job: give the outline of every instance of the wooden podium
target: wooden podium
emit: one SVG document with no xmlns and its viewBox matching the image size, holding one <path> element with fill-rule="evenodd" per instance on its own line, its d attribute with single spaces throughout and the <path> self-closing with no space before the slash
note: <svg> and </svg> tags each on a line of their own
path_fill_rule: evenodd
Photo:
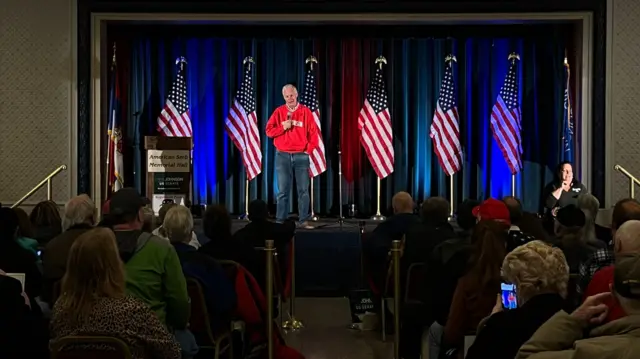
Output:
<svg viewBox="0 0 640 359">
<path fill-rule="evenodd" d="M 172 202 L 184 205 L 191 199 L 192 165 L 191 159 L 192 143 L 192 137 L 184 137 L 145 136 L 144 142 L 146 153 L 146 174 L 147 184 L 146 196 L 150 199 L 154 212 L 157 214 L 163 203 Z"/>
</svg>

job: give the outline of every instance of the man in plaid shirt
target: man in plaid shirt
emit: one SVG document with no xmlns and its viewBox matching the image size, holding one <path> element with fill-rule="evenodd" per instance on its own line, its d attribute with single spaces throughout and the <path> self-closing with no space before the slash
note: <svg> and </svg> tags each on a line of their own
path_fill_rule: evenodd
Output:
<svg viewBox="0 0 640 359">
<path fill-rule="evenodd" d="M 578 288 L 579 294 L 584 293 L 594 274 L 600 269 L 614 264 L 614 244 L 610 242 L 607 248 L 600 249 L 593 253 L 591 258 L 579 266 L 579 277 Z M 613 210 L 611 226 L 612 236 L 615 239 L 615 232 L 621 225 L 630 220 L 640 220 L 640 202 L 634 199 L 627 198 L 617 202 Z"/>
</svg>

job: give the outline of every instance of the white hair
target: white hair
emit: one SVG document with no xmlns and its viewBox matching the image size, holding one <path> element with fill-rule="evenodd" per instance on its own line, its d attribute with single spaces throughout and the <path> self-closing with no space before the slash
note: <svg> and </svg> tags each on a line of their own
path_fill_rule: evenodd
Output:
<svg viewBox="0 0 640 359">
<path fill-rule="evenodd" d="M 636 220 L 629 220 L 620 226 L 616 231 L 614 240 L 617 250 L 623 253 L 636 253 L 640 252 L 640 221 Z"/>
<path fill-rule="evenodd" d="M 94 203 L 88 195 L 84 194 L 72 198 L 65 204 L 63 217 L 62 220 L 62 228 L 64 232 L 75 225 L 84 224 L 88 224 L 93 225 L 97 214 L 97 209 Z"/>
<path fill-rule="evenodd" d="M 192 237 L 192 233 L 194 226 L 193 218 L 189 209 L 185 206 L 179 205 L 169 209 L 165 216 L 162 226 L 167 236 L 171 242 L 177 242 L 189 243 Z"/>
<path fill-rule="evenodd" d="M 292 84 L 288 84 L 284 86 L 283 85 L 282 92 L 284 95 L 285 90 L 290 89 L 294 90 L 293 91 L 296 95 L 298 94 L 296 86 L 295 86 Z"/>
</svg>

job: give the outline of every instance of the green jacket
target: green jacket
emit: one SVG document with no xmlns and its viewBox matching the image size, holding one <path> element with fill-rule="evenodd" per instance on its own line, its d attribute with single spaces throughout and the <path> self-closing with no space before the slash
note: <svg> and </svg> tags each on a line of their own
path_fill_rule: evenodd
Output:
<svg viewBox="0 0 640 359">
<path fill-rule="evenodd" d="M 146 303 L 152 311 L 156 312 L 161 322 L 166 324 L 170 329 L 185 329 L 188 323 L 190 311 L 190 304 L 185 280 L 179 259 L 172 245 L 166 240 L 148 233 L 136 231 L 115 231 L 120 254 L 125 264 L 127 293 Z"/>
<path fill-rule="evenodd" d="M 561 310 L 540 327 L 535 333 L 519 350 L 516 359 L 635 359 L 640 358 L 640 315 L 630 315 L 591 329 L 588 324 L 577 319 Z M 584 330 L 588 331 L 586 336 Z"/>
</svg>

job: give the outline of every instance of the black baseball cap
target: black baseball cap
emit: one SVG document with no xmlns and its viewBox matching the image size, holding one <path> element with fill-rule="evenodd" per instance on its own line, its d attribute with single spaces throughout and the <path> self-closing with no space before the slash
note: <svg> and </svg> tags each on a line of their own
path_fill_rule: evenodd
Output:
<svg viewBox="0 0 640 359">
<path fill-rule="evenodd" d="M 109 215 L 114 216 L 121 216 L 135 214 L 143 207 L 149 204 L 151 202 L 146 198 L 141 196 L 135 188 L 123 188 L 113 194 L 109 202 Z"/>
<path fill-rule="evenodd" d="M 640 299 L 640 254 L 629 254 L 620 256 L 615 260 L 614 271 L 614 288 L 617 293 L 625 298 L 634 299 Z"/>
<path fill-rule="evenodd" d="M 586 218 L 584 212 L 575 205 L 569 205 L 559 209 L 556 215 L 556 220 L 562 225 L 566 227 L 583 227 L 586 222 Z"/>
</svg>

